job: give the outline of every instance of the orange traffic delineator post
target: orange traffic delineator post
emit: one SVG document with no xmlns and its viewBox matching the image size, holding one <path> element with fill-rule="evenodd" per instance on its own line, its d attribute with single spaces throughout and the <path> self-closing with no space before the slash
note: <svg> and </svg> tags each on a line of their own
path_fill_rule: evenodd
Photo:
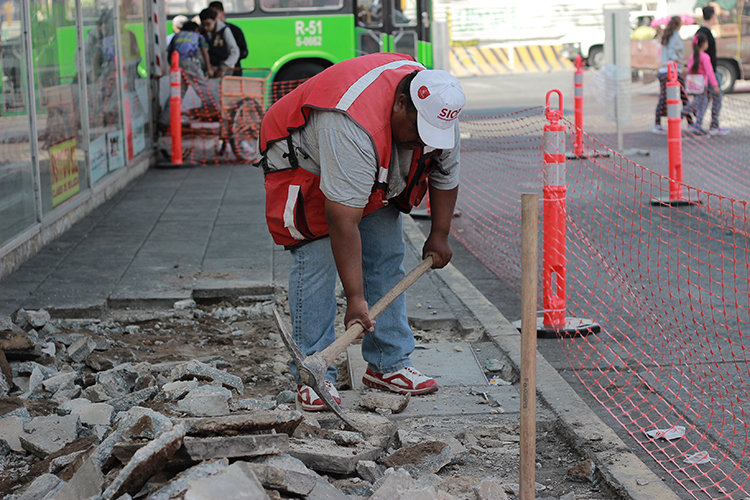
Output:
<svg viewBox="0 0 750 500">
<path fill-rule="evenodd" d="M 175 51 L 172 54 L 170 74 L 170 125 L 171 147 L 171 156 L 170 163 L 158 163 L 156 166 L 163 168 L 170 168 L 191 167 L 194 165 L 183 163 L 182 139 L 182 126 L 181 117 L 182 105 L 181 88 L 182 84 L 181 79 L 181 71 L 179 67 L 179 52 Z"/>
<path fill-rule="evenodd" d="M 674 206 L 696 204 L 700 201 L 691 201 L 684 193 L 682 169 L 682 145 L 680 84 L 678 80 L 677 63 L 673 61 L 668 64 L 668 80 L 666 85 L 667 101 L 668 139 L 669 183 L 669 194 L 665 197 L 651 199 L 651 205 L 661 205 Z"/>
<path fill-rule="evenodd" d="M 582 64 L 582 59 L 579 53 L 575 59 L 576 70 L 574 74 L 574 109 L 575 131 L 575 138 L 573 151 L 567 153 L 566 157 L 570 159 L 582 159 L 594 157 L 608 157 L 608 153 L 604 153 L 594 150 L 585 150 L 583 145 L 584 117 L 583 73 Z"/>
<path fill-rule="evenodd" d="M 543 317 L 537 319 L 537 336 L 543 338 L 555 338 L 559 336 L 583 336 L 600 331 L 600 326 L 590 319 L 567 317 L 566 284 L 567 259 L 566 254 L 566 156 L 565 152 L 566 140 L 565 126 L 559 122 L 563 116 L 563 96 L 559 90 L 555 89 L 548 92 L 546 97 L 545 114 L 548 122 L 544 127 L 543 143 L 544 171 L 543 200 L 543 247 L 542 270 Z M 552 110 L 550 104 L 550 97 L 554 92 L 559 96 L 559 110 Z M 520 329 L 522 324 L 517 322 L 513 325 Z"/>
</svg>

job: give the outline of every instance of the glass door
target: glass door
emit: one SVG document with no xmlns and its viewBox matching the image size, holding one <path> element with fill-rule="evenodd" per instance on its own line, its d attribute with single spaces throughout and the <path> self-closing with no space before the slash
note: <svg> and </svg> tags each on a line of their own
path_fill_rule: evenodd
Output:
<svg viewBox="0 0 750 500">
<path fill-rule="evenodd" d="M 377 52 L 396 52 L 410 55 L 419 61 L 419 41 L 429 41 L 430 16 L 429 11 L 429 0 L 359 0 L 357 4 L 357 19 L 359 50 L 361 54 Z"/>
</svg>

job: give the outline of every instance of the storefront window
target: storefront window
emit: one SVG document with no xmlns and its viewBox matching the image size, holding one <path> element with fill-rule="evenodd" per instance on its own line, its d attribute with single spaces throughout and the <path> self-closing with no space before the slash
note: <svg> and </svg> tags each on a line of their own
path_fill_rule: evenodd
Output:
<svg viewBox="0 0 750 500">
<path fill-rule="evenodd" d="M 43 0 L 31 0 L 30 5 L 32 50 L 34 65 L 34 88 L 36 103 L 36 117 L 39 154 L 40 190 L 43 213 L 47 213 L 65 201 L 72 198 L 87 189 L 88 183 L 85 161 L 85 145 L 79 108 L 80 96 L 75 56 L 78 47 L 75 23 L 75 0 L 67 0 L 51 2 Z"/>
<path fill-rule="evenodd" d="M 143 0 L 122 0 L 120 11 L 120 36 L 122 49 L 123 67 L 122 91 L 125 134 L 124 151 L 128 162 L 145 150 L 151 145 L 151 138 L 149 112 L 150 108 L 148 99 L 149 83 L 147 68 L 147 55 L 144 43 L 144 26 L 146 21 L 143 10 Z"/>
<path fill-rule="evenodd" d="M 30 128 L 26 95 L 26 53 L 22 37 L 22 2 L 18 0 L 8 0 L 0 10 L 0 161 L 0 245 L 3 245 L 36 222 L 36 203 L 31 156 Z"/>
</svg>

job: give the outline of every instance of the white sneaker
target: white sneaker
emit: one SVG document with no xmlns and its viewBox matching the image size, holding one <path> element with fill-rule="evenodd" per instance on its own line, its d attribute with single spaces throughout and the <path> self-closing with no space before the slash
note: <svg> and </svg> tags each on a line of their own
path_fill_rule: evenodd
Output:
<svg viewBox="0 0 750 500">
<path fill-rule="evenodd" d="M 716 128 L 710 128 L 708 132 L 708 134 L 713 136 L 718 135 L 726 135 L 730 134 L 730 130 L 725 128 L 718 127 Z"/>
<path fill-rule="evenodd" d="M 325 403 L 309 385 L 298 385 L 297 392 L 297 399 L 301 404 L 301 408 L 306 411 L 318 411 L 325 410 L 327 406 Z M 337 404 L 341 405 L 341 399 L 337 390 L 333 383 L 329 381 L 325 381 L 325 385 L 332 398 Z"/>
<path fill-rule="evenodd" d="M 365 385 L 375 388 L 403 394 L 411 394 L 415 395 L 431 393 L 438 390 L 438 383 L 432 378 L 424 375 L 414 368 L 410 366 L 388 374 L 380 374 L 375 372 L 368 367 L 362 380 Z"/>
</svg>

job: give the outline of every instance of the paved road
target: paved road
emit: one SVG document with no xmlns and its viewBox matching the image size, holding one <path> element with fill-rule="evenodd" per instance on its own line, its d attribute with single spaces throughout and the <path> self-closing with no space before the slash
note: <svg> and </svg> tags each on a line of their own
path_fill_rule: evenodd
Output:
<svg viewBox="0 0 750 500">
<path fill-rule="evenodd" d="M 737 292 L 737 300 L 721 301 L 727 291 L 744 290 L 744 273 L 733 269 L 730 276 L 725 269 L 729 262 L 744 260 L 737 252 L 746 254 L 747 242 L 716 227 L 703 209 L 689 208 L 673 212 L 653 210 L 634 211 L 619 204 L 632 205 L 632 195 L 617 192 L 618 180 L 587 162 L 569 165 L 569 200 L 569 210 L 573 219 L 591 223 L 595 245 L 602 245 L 608 260 L 619 255 L 630 262 L 618 262 L 608 269 L 581 245 L 569 247 L 569 284 L 580 289 L 569 294 L 590 311 L 612 309 L 606 312 L 608 333 L 616 339 L 613 345 L 638 354 L 649 368 L 624 383 L 646 383 L 675 407 L 671 409 L 684 418 L 691 412 L 683 406 L 683 397 L 701 407 L 699 385 L 686 394 L 665 385 L 680 380 L 682 370 L 704 383 L 713 376 L 699 374 L 701 365 L 718 367 L 726 381 L 714 385 L 720 393 L 728 382 L 739 388 L 745 386 L 736 370 L 742 370 L 743 363 L 724 364 L 733 346 L 742 345 L 738 322 L 746 305 Z M 538 105 L 547 89 L 558 87 L 569 97 L 572 72 L 461 79 L 468 96 L 467 115 L 495 116 Z M 663 477 L 665 472 L 624 430 L 581 384 L 578 377 L 591 377 L 591 362 L 598 363 L 603 370 L 618 369 L 611 359 L 602 364 L 601 352 L 594 351 L 596 358 L 586 363 L 573 360 L 581 370 L 577 372 L 571 368 L 571 350 L 561 349 L 557 340 L 539 340 L 539 350 L 602 418 L 621 433 L 621 438 L 639 453 L 640 458 Z M 507 318 L 512 320 L 520 318 L 520 301 L 515 286 L 506 285 L 458 244 L 454 263 Z M 728 438 L 742 431 L 727 413 L 723 415 L 728 421 L 718 422 L 699 414 L 691 418 L 700 434 L 690 437 L 695 444 L 704 433 L 715 439 L 717 431 Z M 484 173 L 487 186 L 504 183 L 509 171 L 524 167 L 506 159 Z M 632 285 L 638 296 L 629 296 L 611 283 L 615 278 L 609 271 L 618 275 Z M 652 104 L 634 107 L 634 121 L 653 120 Z M 672 373 L 661 371 L 661 380 L 655 380 L 648 375 L 660 372 L 654 359 L 648 362 L 650 354 L 656 354 L 661 364 L 681 367 Z M 740 82 L 733 98 L 750 102 L 750 83 Z M 654 353 L 664 335 L 680 339 L 679 346 L 665 342 L 668 352 Z M 673 308 L 672 312 L 661 310 L 651 315 L 641 309 L 650 303 Z M 682 321 L 672 324 L 681 311 L 689 313 L 684 322 L 696 321 L 694 326 L 684 330 Z M 507 228 L 498 230 L 500 246 L 514 235 Z M 669 479 L 673 490 L 690 497 L 677 482 Z M 726 404 L 725 396 L 715 392 L 713 401 Z M 713 266 L 708 270 L 702 269 L 710 253 Z M 657 408 L 655 414 L 669 415 L 668 408 Z M 522 158 L 526 155 L 520 142 L 516 156 Z M 627 241 L 661 234 L 650 241 Z M 571 112 L 572 103 L 569 98 L 565 103 L 566 114 Z M 640 333 L 635 340 L 628 340 L 634 328 Z M 578 353 L 574 346 L 572 356 L 586 354 L 586 347 Z M 648 198 L 643 198 L 641 205 L 648 208 Z M 514 222 L 500 218 L 500 225 Z M 642 411 L 651 407 L 644 400 Z M 596 295 L 587 303 L 586 294 Z M 621 359 L 634 359 L 623 353 Z M 714 411 L 721 415 L 721 406 Z M 500 263 L 512 267 L 514 263 Z M 744 402 L 737 402 L 748 410 Z"/>
</svg>

